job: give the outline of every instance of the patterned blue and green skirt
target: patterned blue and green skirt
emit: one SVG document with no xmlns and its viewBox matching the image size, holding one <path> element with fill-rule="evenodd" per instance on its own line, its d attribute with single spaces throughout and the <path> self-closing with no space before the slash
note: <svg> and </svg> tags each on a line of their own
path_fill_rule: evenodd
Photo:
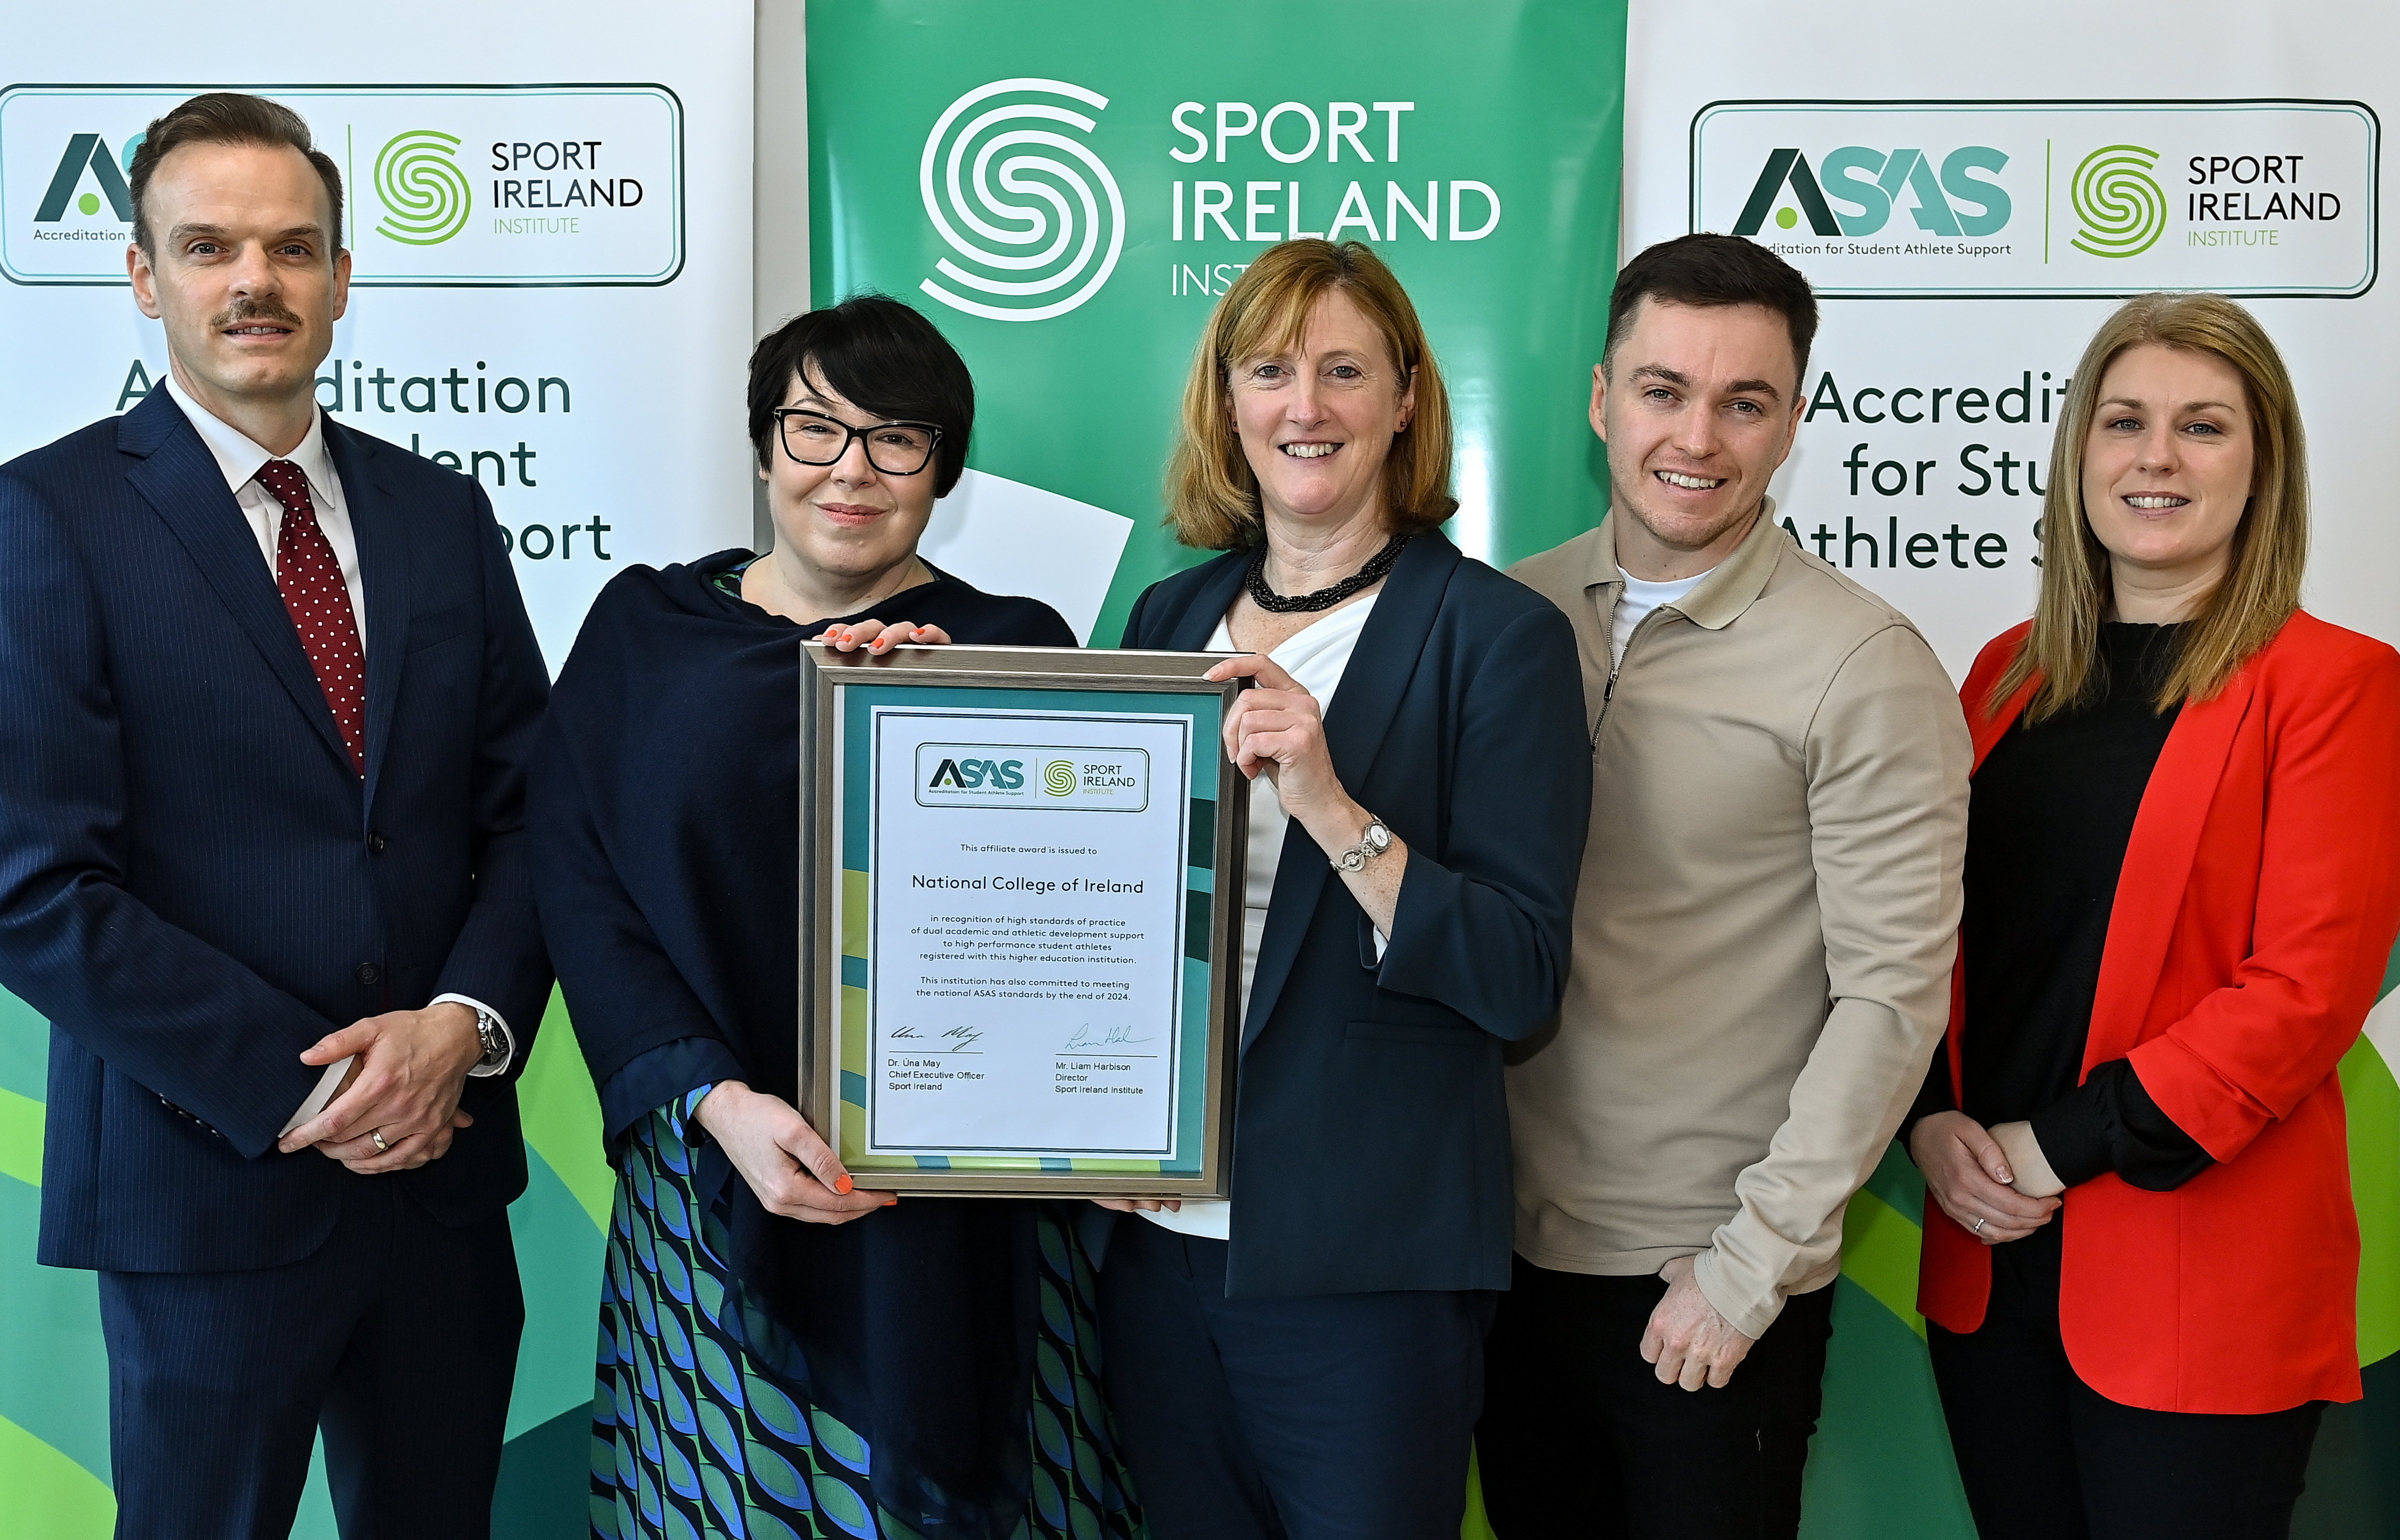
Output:
<svg viewBox="0 0 2400 1540">
<path fill-rule="evenodd" d="M 591 1496 L 592 1530 L 604 1540 L 920 1540 L 915 1532 L 875 1505 L 870 1485 L 871 1442 L 757 1365 L 722 1317 L 730 1305 L 727 1198 L 696 1217 L 692 1160 L 685 1129 L 705 1088 L 649 1114 L 621 1144 L 600 1311 Z M 1070 1231 L 1045 1210 L 1038 1218 L 1042 1306 L 1028 1429 L 1032 1481 L 1025 1516 L 1009 1540 L 1133 1540 L 1141 1525 L 1098 1386 L 1091 1272 Z"/>
</svg>

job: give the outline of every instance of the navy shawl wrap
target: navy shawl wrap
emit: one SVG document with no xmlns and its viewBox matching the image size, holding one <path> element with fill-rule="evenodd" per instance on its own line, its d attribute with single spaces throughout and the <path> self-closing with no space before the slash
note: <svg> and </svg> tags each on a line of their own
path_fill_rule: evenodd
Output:
<svg viewBox="0 0 2400 1540">
<path fill-rule="evenodd" d="M 798 643 L 829 621 L 803 628 L 733 599 L 712 581 L 749 554 L 733 551 L 689 565 L 626 569 L 597 598 L 556 685 L 527 795 L 538 903 L 577 1038 L 598 1087 L 611 1147 L 645 1113 L 699 1086 L 729 1078 L 791 1098 L 798 1088 Z M 1027 1423 L 1038 1304 L 1033 1209 L 1022 1203 L 916 1197 L 841 1227 L 806 1224 L 768 1215 L 716 1145 L 702 1145 L 702 1193 L 730 1192 L 731 1264 L 740 1288 L 725 1315 L 754 1356 L 870 1442 L 878 1503 L 898 1516 L 948 1516 L 947 1534 L 1005 1536 L 1022 1517 L 1028 1479 Z M 1074 635 L 1054 610 L 1033 600 L 989 595 L 947 576 L 878 604 L 882 614 L 942 626 L 961 644 L 1072 646 Z"/>
</svg>

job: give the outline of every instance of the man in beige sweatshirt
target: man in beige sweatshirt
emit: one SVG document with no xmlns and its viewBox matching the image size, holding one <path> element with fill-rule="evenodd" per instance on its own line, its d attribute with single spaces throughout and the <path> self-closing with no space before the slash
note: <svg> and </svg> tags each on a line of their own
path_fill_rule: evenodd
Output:
<svg viewBox="0 0 2400 1540">
<path fill-rule="evenodd" d="M 1569 982 L 1555 1029 L 1527 1044 L 1508 1072 L 1516 1182 L 1516 1270 L 1491 1339 L 1480 1461 L 1494 1529 L 1506 1537 L 1594 1534 L 1704 1539 L 1795 1534 L 1807 1444 L 1816 1424 L 1845 1206 L 1876 1164 L 1921 1082 L 1945 1023 L 1959 909 L 1970 743 L 1951 681 L 1906 617 L 1799 546 L 1778 522 L 1766 487 L 1797 436 L 1817 306 L 1804 278 L 1764 248 L 1736 238 L 1695 234 L 1644 251 L 1620 274 L 1589 413 L 1609 451 L 1613 511 L 1599 527 L 1512 569 L 1567 613 L 1581 641 L 1595 783 Z"/>
</svg>

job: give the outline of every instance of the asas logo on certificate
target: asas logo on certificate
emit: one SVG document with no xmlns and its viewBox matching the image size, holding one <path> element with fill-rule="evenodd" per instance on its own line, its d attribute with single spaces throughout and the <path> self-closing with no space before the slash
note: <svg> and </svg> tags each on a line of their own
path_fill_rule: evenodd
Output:
<svg viewBox="0 0 2400 1540">
<path fill-rule="evenodd" d="M 916 801 L 926 807 L 1008 807 L 1050 810 L 1141 811 L 1149 805 L 1150 756 L 1139 747 L 1075 748 L 1030 745 L 929 743 L 917 746 Z"/>
</svg>

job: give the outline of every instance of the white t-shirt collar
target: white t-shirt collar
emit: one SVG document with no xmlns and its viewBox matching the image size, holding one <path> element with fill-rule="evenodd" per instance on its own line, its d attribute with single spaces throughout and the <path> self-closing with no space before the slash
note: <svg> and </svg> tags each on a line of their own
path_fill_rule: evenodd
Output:
<svg viewBox="0 0 2400 1540">
<path fill-rule="evenodd" d="M 1617 570 L 1622 585 L 1611 616 L 1612 667 L 1620 665 L 1629 641 L 1643 620 L 1658 607 L 1681 604 L 1711 573 L 1703 572 L 1683 579 L 1656 582 L 1635 579 L 1620 566 Z"/>
</svg>

